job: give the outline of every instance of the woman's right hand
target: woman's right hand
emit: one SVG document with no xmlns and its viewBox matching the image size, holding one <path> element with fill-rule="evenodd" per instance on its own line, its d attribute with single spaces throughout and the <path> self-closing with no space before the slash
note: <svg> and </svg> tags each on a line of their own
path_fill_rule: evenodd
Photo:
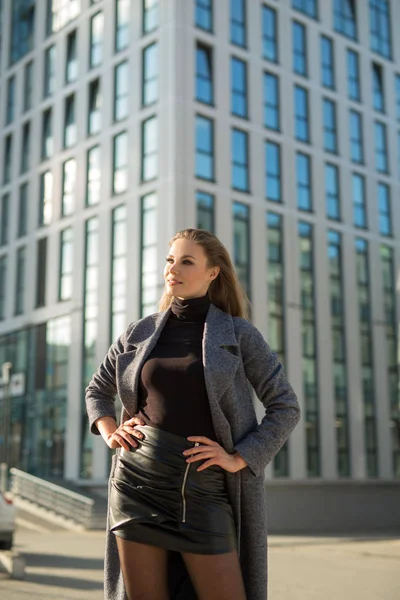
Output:
<svg viewBox="0 0 400 600">
<path fill-rule="evenodd" d="M 134 425 L 145 425 L 144 421 L 136 416 L 123 423 L 113 432 L 106 435 L 105 439 L 107 446 L 113 449 L 121 447 L 128 451 L 131 449 L 130 446 L 137 447 L 138 443 L 132 436 L 140 440 L 144 438 L 144 434 L 140 431 L 134 428 Z"/>
</svg>

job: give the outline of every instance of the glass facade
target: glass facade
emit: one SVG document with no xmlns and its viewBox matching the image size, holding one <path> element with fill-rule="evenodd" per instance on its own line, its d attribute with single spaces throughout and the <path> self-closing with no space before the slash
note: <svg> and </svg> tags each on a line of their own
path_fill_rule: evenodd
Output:
<svg viewBox="0 0 400 600">
<path fill-rule="evenodd" d="M 129 110 L 129 66 L 127 61 L 123 61 L 115 67 L 114 88 L 114 121 L 119 121 L 124 119 L 128 116 Z"/>
<path fill-rule="evenodd" d="M 196 118 L 196 127 L 195 170 L 195 176 L 203 179 L 214 180 L 214 146 L 213 121 L 203 116 L 197 115 Z"/>
<path fill-rule="evenodd" d="M 197 228 L 204 229 L 212 233 L 215 233 L 215 200 L 213 195 L 201 191 L 197 191 L 196 194 L 197 220 Z"/>
<path fill-rule="evenodd" d="M 331 324 L 334 395 L 337 460 L 337 473 L 339 477 L 349 477 L 351 473 L 350 456 L 349 426 L 348 385 L 346 361 L 346 344 L 345 333 L 346 329 L 344 305 L 343 263 L 342 240 L 341 235 L 338 231 L 328 230 L 328 250 Z"/>
<path fill-rule="evenodd" d="M 275 10 L 269 6 L 263 5 L 262 8 L 262 38 L 263 58 L 271 62 L 278 62 L 278 42 L 277 33 L 278 29 L 277 25 L 277 15 Z"/>
<path fill-rule="evenodd" d="M 324 97 L 323 102 L 323 114 L 324 136 L 324 149 L 326 152 L 337 153 L 338 149 L 337 138 L 336 105 L 335 102 Z"/>
<path fill-rule="evenodd" d="M 128 47 L 129 43 L 130 35 L 129 31 L 130 23 L 130 18 L 131 0 L 116 0 L 116 18 L 115 41 L 115 51 L 118 52 Z"/>
<path fill-rule="evenodd" d="M 302 341 L 302 359 L 303 387 L 306 427 L 306 464 L 308 477 L 317 477 L 321 475 L 320 458 L 320 422 L 318 388 L 318 372 L 316 338 L 316 307 L 315 292 L 314 269 L 313 265 L 314 253 L 313 228 L 311 224 L 300 221 L 298 225 L 300 268 L 300 294 Z"/>
<path fill-rule="evenodd" d="M 0 320 L 4 320 L 6 315 L 6 301 L 7 279 L 7 264 L 8 256 L 3 254 L 0 258 Z"/>
<path fill-rule="evenodd" d="M 247 118 L 248 116 L 247 87 L 247 65 L 245 61 L 233 57 L 231 60 L 231 112 L 236 116 Z"/>
<path fill-rule="evenodd" d="M 361 228 L 367 228 L 367 215 L 365 197 L 365 180 L 363 176 L 359 174 L 353 173 L 352 178 L 353 209 L 354 226 Z"/>
<path fill-rule="evenodd" d="M 267 200 L 278 202 L 282 201 L 281 170 L 280 146 L 274 142 L 268 141 L 265 144 L 265 196 Z"/>
<path fill-rule="evenodd" d="M 101 90 L 100 79 L 98 78 L 89 83 L 89 107 L 88 114 L 87 131 L 88 135 L 93 135 L 99 133 L 101 129 L 101 118 L 102 96 Z"/>
<path fill-rule="evenodd" d="M 237 129 L 232 129 L 231 136 L 232 168 L 232 188 L 245 192 L 249 192 L 249 162 L 248 139 L 248 133 Z"/>
<path fill-rule="evenodd" d="M 36 308 L 44 307 L 46 303 L 46 292 L 47 270 L 47 237 L 43 237 L 37 241 L 37 251 L 36 256 L 37 260 L 36 281 Z"/>
<path fill-rule="evenodd" d="M 29 186 L 28 182 L 24 182 L 19 189 L 19 198 L 18 213 L 17 236 L 18 238 L 26 235 L 28 230 L 28 204 Z"/>
<path fill-rule="evenodd" d="M 348 96 L 351 100 L 360 101 L 361 99 L 360 72 L 359 61 L 359 55 L 355 51 L 351 50 L 347 50 L 347 86 Z"/>
<path fill-rule="evenodd" d="M 296 21 L 293 21 L 292 28 L 292 36 L 293 58 L 293 71 L 298 74 L 305 76 L 307 76 L 307 53 L 306 30 L 305 26 L 300 23 Z"/>
<path fill-rule="evenodd" d="M 17 249 L 16 254 L 16 274 L 15 287 L 14 310 L 14 315 L 19 315 L 23 314 L 25 307 L 25 295 L 26 273 L 26 247 L 22 246 Z"/>
<path fill-rule="evenodd" d="M 143 21 L 142 26 L 144 34 L 149 33 L 154 30 L 158 27 L 159 15 L 159 0 L 142 0 L 143 4 Z"/>
<path fill-rule="evenodd" d="M 349 114 L 350 122 L 350 151 L 351 161 L 355 163 L 364 163 L 363 135 L 362 126 L 362 118 L 361 114 L 353 110 L 351 110 Z"/>
<path fill-rule="evenodd" d="M 2 196 L 1 203 L 1 210 L 0 233 L 0 246 L 4 246 L 8 244 L 9 238 L 9 225 L 10 203 L 10 195 L 7 193 Z"/>
<path fill-rule="evenodd" d="M 380 122 L 375 121 L 374 125 L 375 145 L 375 164 L 376 170 L 380 172 L 387 173 L 389 169 L 388 162 L 387 146 L 387 142 L 386 125 Z"/>
<path fill-rule="evenodd" d="M 396 280 L 394 262 L 394 252 L 393 248 L 385 245 L 380 245 L 380 256 L 382 275 L 385 328 L 385 334 L 387 350 L 387 368 L 390 424 L 391 434 L 391 448 L 393 460 L 393 474 L 396 479 L 400 479 L 400 436 L 399 425 L 400 421 L 399 386 L 399 368 L 397 356 L 398 338 L 397 330 L 396 305 Z"/>
<path fill-rule="evenodd" d="M 98 302 L 99 252 L 99 217 L 92 217 L 85 222 L 85 255 L 84 278 L 84 291 L 83 304 L 84 308 L 83 321 L 83 357 L 82 380 L 82 417 L 81 428 L 80 477 L 84 479 L 92 477 L 92 460 L 93 440 L 87 424 L 87 416 L 84 398 L 84 391 L 98 367 L 96 357 L 98 326 Z"/>
<path fill-rule="evenodd" d="M 73 30 L 67 37 L 66 63 L 65 76 L 65 80 L 66 84 L 72 83 L 77 79 L 78 75 L 78 67 L 77 44 L 77 31 Z"/>
<path fill-rule="evenodd" d="M 42 160 L 48 159 L 53 155 L 54 151 L 54 138 L 53 134 L 52 113 L 52 109 L 50 108 L 43 112 L 42 117 L 42 141 L 41 156 Z"/>
<path fill-rule="evenodd" d="M 64 127 L 64 135 L 63 142 L 64 148 L 69 148 L 76 144 L 77 140 L 77 126 L 75 112 L 75 96 L 76 95 L 72 94 L 65 99 Z"/>
<path fill-rule="evenodd" d="M 89 149 L 87 153 L 87 165 L 86 188 L 86 206 L 91 206 L 96 204 L 100 201 L 101 185 L 101 151 L 100 146 L 96 145 Z"/>
<path fill-rule="evenodd" d="M 142 123 L 142 152 L 141 175 L 141 181 L 149 181 L 157 178 L 158 174 L 158 120 L 156 116 L 153 116 Z"/>
<path fill-rule="evenodd" d="M 388 59 L 391 59 L 391 43 L 390 20 L 390 12 L 388 0 L 369 0 L 370 26 L 370 47 L 373 52 L 375 52 Z"/>
<path fill-rule="evenodd" d="M 54 44 L 45 50 L 44 65 L 44 83 L 43 94 L 44 98 L 50 97 L 54 94 L 55 88 L 55 75 L 56 53 L 56 49 Z"/>
<path fill-rule="evenodd" d="M 71 226 L 61 231 L 60 238 L 60 263 L 59 278 L 58 299 L 61 301 L 72 299 L 73 281 L 73 230 Z"/>
<path fill-rule="evenodd" d="M 127 210 L 125 205 L 121 205 L 114 209 L 112 215 L 112 257 L 111 280 L 111 314 L 110 335 L 112 343 L 126 328 L 126 314 L 127 270 Z"/>
<path fill-rule="evenodd" d="M 311 160 L 309 156 L 299 152 L 296 155 L 296 164 L 297 186 L 297 206 L 299 210 L 310 211 L 312 210 L 312 201 L 311 178 Z"/>
<path fill-rule="evenodd" d="M 12 164 L 13 154 L 13 137 L 11 133 L 4 139 L 4 143 L 3 168 L 3 184 L 5 185 L 9 183 L 11 179 L 12 173 L 12 168 L 13 162 Z"/>
<path fill-rule="evenodd" d="M 126 191 L 128 186 L 128 136 L 127 132 L 122 132 L 114 137 L 113 156 L 113 194 L 119 194 Z"/>
<path fill-rule="evenodd" d="M 151 193 L 141 198 L 141 266 L 140 313 L 141 317 L 151 314 L 157 311 L 157 305 L 161 295 L 161 289 L 159 292 L 158 282 L 162 275 L 159 269 L 157 256 L 158 240 L 158 224 L 157 197 L 155 193 Z"/>
<path fill-rule="evenodd" d="M 308 90 L 300 86 L 296 85 L 294 88 L 294 107 L 295 129 L 295 136 L 297 140 L 304 142 L 310 142 L 309 117 L 309 113 Z"/>
<path fill-rule="evenodd" d="M 104 22 L 104 16 L 103 12 L 99 12 L 91 18 L 90 27 L 90 45 L 89 60 L 90 68 L 94 68 L 98 66 L 102 63 L 103 57 L 103 50 Z"/>
<path fill-rule="evenodd" d="M 213 75 L 212 52 L 212 48 L 203 44 L 198 43 L 196 50 L 196 88 L 195 92 L 197 101 L 209 104 L 213 104 Z"/>
<path fill-rule="evenodd" d="M 280 110 L 279 106 L 280 102 L 279 85 L 279 80 L 277 76 L 271 73 L 265 72 L 264 75 L 263 87 L 264 103 L 264 126 L 273 130 L 280 130 Z"/>
<path fill-rule="evenodd" d="M 246 47 L 246 0 L 230 0 L 230 39 L 231 43 L 239 46 Z"/>
<path fill-rule="evenodd" d="M 19 60 L 33 49 L 35 24 L 35 0 L 14 0 L 10 3 L 11 21 L 10 59 L 10 65 Z"/>
<path fill-rule="evenodd" d="M 277 353 L 282 364 L 286 365 L 285 352 L 286 347 L 285 340 L 284 273 L 284 269 L 283 222 L 283 216 L 269 211 L 266 216 L 267 252 L 267 262 L 266 266 L 267 280 L 268 308 L 268 343 L 272 350 Z M 275 477 L 287 477 L 289 474 L 289 447 L 287 441 L 280 450 L 273 460 L 273 471 Z"/>
<path fill-rule="evenodd" d="M 143 50 L 143 71 L 142 94 L 142 103 L 144 106 L 152 104 L 158 100 L 158 77 L 159 73 L 158 62 L 158 44 L 154 43 Z"/>
<path fill-rule="evenodd" d="M 325 166 L 325 188 L 326 210 L 326 217 L 333 220 L 341 220 L 340 199 L 339 170 L 337 166 L 332 164 L 326 163 Z"/>
<path fill-rule="evenodd" d="M 375 110 L 379 112 L 385 112 L 384 92 L 383 71 L 381 66 L 373 62 L 372 67 L 372 85 L 373 105 Z"/>
<path fill-rule="evenodd" d="M 15 76 L 11 76 L 7 81 L 7 104 L 5 124 L 7 125 L 13 122 L 15 115 L 15 105 L 16 101 L 15 88 Z"/>
<path fill-rule="evenodd" d="M 81 0 L 47 0 L 47 20 L 46 27 L 47 35 L 57 32 L 63 28 L 69 23 L 78 17 L 81 11 Z"/>
<path fill-rule="evenodd" d="M 39 226 L 48 225 L 52 221 L 53 209 L 53 175 L 51 171 L 46 171 L 40 175 L 40 190 L 39 213 L 39 218 L 38 222 Z"/>
<path fill-rule="evenodd" d="M 329 38 L 325 36 L 321 36 L 321 82 L 323 86 L 334 90 L 335 84 L 333 43 L 333 41 Z"/>
<path fill-rule="evenodd" d="M 359 315 L 360 348 L 361 358 L 361 387 L 364 411 L 364 429 L 366 460 L 366 473 L 369 478 L 378 476 L 377 436 L 376 423 L 375 386 L 373 370 L 373 340 L 371 316 L 371 307 L 369 261 L 368 242 L 361 238 L 356 238 L 355 242 L 356 258 L 356 278 Z"/>
<path fill-rule="evenodd" d="M 77 164 L 75 159 L 71 158 L 64 163 L 63 168 L 63 187 L 62 196 L 61 215 L 66 216 L 70 215 L 74 212 L 75 206 L 75 193 L 77 173 Z"/>
<path fill-rule="evenodd" d="M 357 39 L 356 0 L 333 0 L 334 29 L 338 32 L 351 39 Z"/>
<path fill-rule="evenodd" d="M 25 112 L 31 109 L 33 104 L 34 80 L 34 65 L 33 61 L 29 61 L 25 66 L 24 71 L 24 91 L 23 108 L 24 112 Z"/>
<path fill-rule="evenodd" d="M 390 197 L 390 189 L 388 185 L 381 182 L 379 182 L 377 186 L 378 196 L 379 224 L 379 233 L 383 236 L 391 236 L 392 234 L 391 214 Z"/>
<path fill-rule="evenodd" d="M 213 26 L 213 0 L 195 0 L 195 24 L 197 28 L 203 29 L 207 31 L 212 32 Z"/>
<path fill-rule="evenodd" d="M 250 266 L 251 262 L 250 255 L 250 206 L 237 202 L 233 202 L 233 253 L 234 265 L 236 269 L 239 280 L 249 299 L 251 299 L 251 271 Z"/>
<path fill-rule="evenodd" d="M 318 12 L 317 0 L 292 0 L 292 7 L 297 10 L 313 18 L 317 18 Z"/>
</svg>

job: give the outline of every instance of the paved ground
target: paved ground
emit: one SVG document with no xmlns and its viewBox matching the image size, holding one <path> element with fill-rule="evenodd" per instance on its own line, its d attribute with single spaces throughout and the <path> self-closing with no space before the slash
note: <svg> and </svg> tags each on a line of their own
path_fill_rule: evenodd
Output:
<svg viewBox="0 0 400 600">
<path fill-rule="evenodd" d="M 269 591 L 269 600 L 400 600 L 400 539 L 387 537 L 361 538 L 348 537 L 332 538 L 270 536 L 269 563 L 270 578 Z M 26 577 L 24 581 L 10 580 L 6 574 L 0 572 L 0 596 L 1 600 L 56 599 L 103 600 L 102 579 L 104 534 L 100 532 L 88 532 L 82 533 L 58 530 L 48 531 L 41 525 L 35 525 L 21 522 L 17 528 L 15 548 L 25 556 L 27 562 Z"/>
</svg>

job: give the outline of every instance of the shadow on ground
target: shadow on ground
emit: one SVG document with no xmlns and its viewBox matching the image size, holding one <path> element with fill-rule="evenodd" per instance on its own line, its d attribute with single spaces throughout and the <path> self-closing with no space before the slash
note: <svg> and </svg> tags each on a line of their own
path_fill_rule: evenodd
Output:
<svg viewBox="0 0 400 600">
<path fill-rule="evenodd" d="M 66 569 L 89 570 L 103 570 L 104 566 L 104 559 L 82 557 L 62 555 L 52 554 L 31 553 L 23 551 L 21 553 L 26 560 L 27 567 L 44 567 Z"/>
</svg>

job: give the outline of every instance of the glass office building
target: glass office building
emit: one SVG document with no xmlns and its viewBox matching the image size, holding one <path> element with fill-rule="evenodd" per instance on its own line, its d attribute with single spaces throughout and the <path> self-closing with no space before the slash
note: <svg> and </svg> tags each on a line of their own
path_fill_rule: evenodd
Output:
<svg viewBox="0 0 400 600">
<path fill-rule="evenodd" d="M 198 226 L 215 232 L 231 252 L 240 279 L 252 302 L 251 319 L 282 359 L 302 408 L 302 421 L 266 471 L 268 480 L 400 480 L 400 424 L 398 358 L 400 239 L 400 39 L 393 26 L 400 21 L 400 3 L 393 0 L 264 0 L 172 0 L 168 2 L 153 0 L 2 0 L 0 14 L 0 364 L 12 362 L 12 381 L 8 389 L 2 384 L 1 395 L 11 394 L 11 463 L 34 474 L 106 482 L 110 454 L 103 441 L 88 433 L 83 390 L 112 342 L 130 322 L 155 311 L 163 288 L 163 269 L 168 241 L 179 229 Z"/>
</svg>

